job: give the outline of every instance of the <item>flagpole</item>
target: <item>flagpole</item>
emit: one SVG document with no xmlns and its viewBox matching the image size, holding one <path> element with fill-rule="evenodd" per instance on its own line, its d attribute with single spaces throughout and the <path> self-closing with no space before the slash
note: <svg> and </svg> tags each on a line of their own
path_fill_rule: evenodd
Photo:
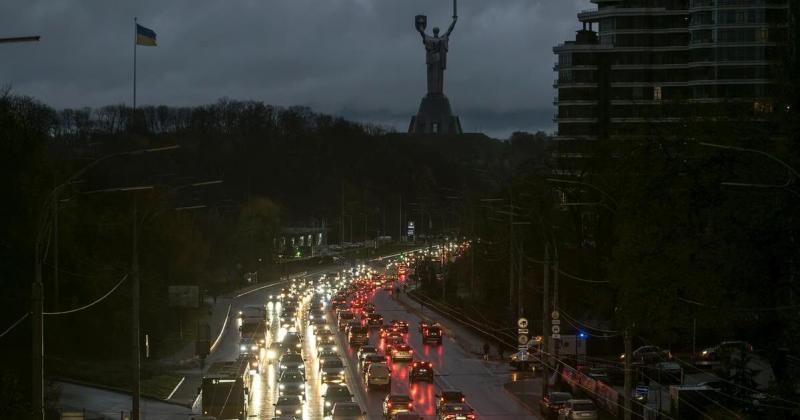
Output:
<svg viewBox="0 0 800 420">
<path fill-rule="evenodd" d="M 135 121 L 136 101 L 136 67 L 137 33 L 137 17 L 134 17 L 134 48 L 133 55 L 134 59 L 133 78 L 133 114 L 134 114 L 133 118 Z"/>
</svg>

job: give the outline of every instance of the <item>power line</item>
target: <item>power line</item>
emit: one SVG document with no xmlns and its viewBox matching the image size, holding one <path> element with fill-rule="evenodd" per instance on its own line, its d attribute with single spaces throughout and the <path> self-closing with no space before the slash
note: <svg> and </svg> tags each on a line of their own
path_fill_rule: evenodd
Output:
<svg viewBox="0 0 800 420">
<path fill-rule="evenodd" d="M 111 294 L 127 279 L 128 275 L 126 274 L 115 286 L 104 295 L 98 299 L 91 303 L 75 309 L 65 311 L 55 312 L 43 312 L 44 315 L 61 315 L 73 313 L 81 311 L 89 308 L 101 302 Z"/>
<path fill-rule="evenodd" d="M 7 334 L 21 322 L 25 319 L 31 314 L 29 313 L 25 313 L 22 317 L 15 322 L 1 334 L 0 333 L 0 338 L 1 338 Z"/>
<path fill-rule="evenodd" d="M 611 334 L 615 334 L 619 335 L 622 331 L 614 330 L 608 330 L 590 326 L 581 322 L 577 320 L 562 309 L 559 308 L 559 312 L 565 316 L 567 318 L 585 327 L 586 328 L 605 333 Z"/>
<path fill-rule="evenodd" d="M 790 305 L 770 307 L 751 308 L 733 307 L 729 308 L 725 308 L 708 304 L 694 300 L 688 299 L 682 297 L 678 297 L 678 300 L 694 305 L 698 306 L 707 307 L 713 309 L 727 309 L 740 312 L 764 312 L 785 310 L 794 309 L 800 309 L 800 305 Z"/>
</svg>

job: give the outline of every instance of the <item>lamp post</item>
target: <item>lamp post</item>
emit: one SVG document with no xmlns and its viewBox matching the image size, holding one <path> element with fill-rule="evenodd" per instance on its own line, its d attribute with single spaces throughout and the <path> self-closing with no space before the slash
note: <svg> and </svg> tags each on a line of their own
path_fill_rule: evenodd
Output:
<svg viewBox="0 0 800 420">
<path fill-rule="evenodd" d="M 155 148 L 143 149 L 111 154 L 100 158 L 88 164 L 76 172 L 63 183 L 53 188 L 46 196 L 40 209 L 36 236 L 34 244 L 34 279 L 31 286 L 32 342 L 32 418 L 39 419 L 44 419 L 44 368 L 43 364 L 44 356 L 43 331 L 43 299 L 42 260 L 41 252 L 42 242 L 50 222 L 47 218 L 54 213 L 49 210 L 59 201 L 61 192 L 66 188 L 74 185 L 81 176 L 104 161 L 123 156 L 132 156 L 178 149 L 179 145 Z"/>
</svg>

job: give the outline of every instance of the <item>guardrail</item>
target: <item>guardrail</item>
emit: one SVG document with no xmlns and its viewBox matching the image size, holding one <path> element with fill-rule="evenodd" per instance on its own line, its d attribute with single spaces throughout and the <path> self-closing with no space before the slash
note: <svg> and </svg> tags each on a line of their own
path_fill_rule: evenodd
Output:
<svg viewBox="0 0 800 420">
<path fill-rule="evenodd" d="M 467 314 L 449 305 L 437 302 L 417 292 L 412 291 L 407 294 L 410 298 L 426 305 L 431 309 L 447 317 L 451 320 L 471 329 L 485 337 L 489 337 L 509 347 L 515 347 L 517 341 L 514 335 L 495 330 L 496 326 L 492 326 L 475 320 Z"/>
</svg>

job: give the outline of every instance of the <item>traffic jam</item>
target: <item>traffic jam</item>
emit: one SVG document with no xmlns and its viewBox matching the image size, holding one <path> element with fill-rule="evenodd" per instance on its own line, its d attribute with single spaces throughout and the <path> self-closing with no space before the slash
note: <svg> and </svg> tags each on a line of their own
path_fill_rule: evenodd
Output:
<svg viewBox="0 0 800 420">
<path fill-rule="evenodd" d="M 215 362 L 203 377 L 202 394 L 202 413 L 210 418 L 343 419 L 360 419 L 377 418 L 407 420 L 414 419 L 473 420 L 477 415 L 465 393 L 439 378 L 438 370 L 444 363 L 443 354 L 447 345 L 444 330 L 435 320 L 421 319 L 411 323 L 404 317 L 405 311 L 396 308 L 396 294 L 406 288 L 403 264 L 397 261 L 385 263 L 391 270 L 362 265 L 312 278 L 294 279 L 277 294 L 269 296 L 264 305 L 247 306 L 239 310 L 237 322 L 240 335 L 238 359 L 234 361 Z"/>
</svg>

